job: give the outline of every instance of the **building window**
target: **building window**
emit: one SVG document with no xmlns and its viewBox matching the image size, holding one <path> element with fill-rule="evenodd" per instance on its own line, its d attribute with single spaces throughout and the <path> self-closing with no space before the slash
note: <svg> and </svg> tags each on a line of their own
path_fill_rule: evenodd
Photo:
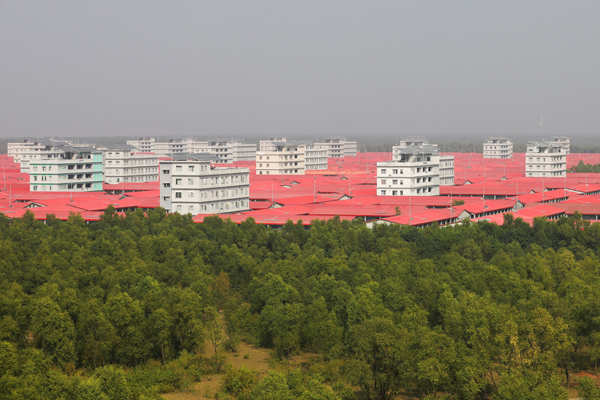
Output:
<svg viewBox="0 0 600 400">
<path fill-rule="evenodd" d="M 182 193 L 180 192 L 175 192 L 175 198 L 179 198 L 178 199 L 182 198 Z"/>
</svg>

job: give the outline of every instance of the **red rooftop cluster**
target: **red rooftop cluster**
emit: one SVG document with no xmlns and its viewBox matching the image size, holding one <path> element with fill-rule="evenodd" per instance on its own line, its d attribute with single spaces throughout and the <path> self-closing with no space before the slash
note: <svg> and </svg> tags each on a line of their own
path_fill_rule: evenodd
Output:
<svg viewBox="0 0 600 400">
<path fill-rule="evenodd" d="M 568 173 L 566 178 L 524 178 L 524 153 L 515 153 L 509 160 L 485 159 L 479 153 L 451 153 L 455 158 L 455 185 L 440 187 L 440 196 L 384 197 L 376 195 L 376 162 L 391 160 L 391 153 L 360 153 L 356 156 L 329 160 L 328 170 L 308 171 L 306 175 L 256 175 L 254 162 L 239 162 L 232 165 L 250 168 L 250 211 L 232 214 L 221 214 L 220 217 L 239 223 L 251 218 L 259 224 L 279 226 L 290 220 L 308 225 L 315 220 L 324 221 L 337 217 L 344 221 L 358 219 L 371 223 L 393 223 L 417 226 L 452 224 L 463 219 L 484 220 L 501 224 L 507 212 L 529 223 L 539 217 L 553 219 L 578 213 L 591 222 L 600 220 L 600 173 Z M 9 156 L 1 155 L 0 163 L 0 212 L 11 218 L 20 217 L 30 210 L 36 219 L 43 220 L 51 214 L 60 219 L 66 219 L 72 214 L 78 214 L 87 221 L 97 221 L 110 204 L 120 213 L 137 209 L 147 210 L 159 206 L 159 182 L 111 185 L 105 184 L 103 192 L 29 192 L 29 175 L 19 172 L 19 167 Z M 569 154 L 568 168 L 580 163 L 600 164 L 600 154 Z M 196 215 L 193 220 L 201 223 L 208 215 Z"/>
</svg>

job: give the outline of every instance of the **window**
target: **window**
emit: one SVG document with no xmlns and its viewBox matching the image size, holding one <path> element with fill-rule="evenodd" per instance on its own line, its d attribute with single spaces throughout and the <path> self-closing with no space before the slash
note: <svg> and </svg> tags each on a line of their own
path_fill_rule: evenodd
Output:
<svg viewBox="0 0 600 400">
<path fill-rule="evenodd" d="M 170 170 L 167 169 L 163 169 L 162 173 L 165 174 L 170 174 Z"/>
<path fill-rule="evenodd" d="M 382 185 L 385 185 L 386 184 L 386 180 L 384 179 L 382 179 L 381 182 Z"/>
<path fill-rule="evenodd" d="M 165 188 L 169 188 L 170 187 L 170 183 L 163 183 L 163 187 Z"/>
<path fill-rule="evenodd" d="M 176 167 L 176 171 L 179 172 L 183 171 L 182 170 L 182 166 L 181 165 L 177 165 Z"/>
<path fill-rule="evenodd" d="M 178 185 L 180 185 L 182 181 L 182 179 L 180 178 L 176 178 L 175 180 L 175 184 Z"/>
<path fill-rule="evenodd" d="M 194 170 L 194 166 L 193 165 L 189 165 L 188 167 L 188 171 L 191 172 L 195 171 Z"/>
<path fill-rule="evenodd" d="M 386 169 L 381 169 L 381 174 L 386 174 L 387 170 L 386 172 Z"/>
<path fill-rule="evenodd" d="M 194 184 L 193 183 L 193 178 L 188 178 L 187 180 L 187 184 L 190 185 Z"/>
<path fill-rule="evenodd" d="M 175 192 L 175 198 L 179 198 L 178 199 L 182 198 L 182 193 L 180 192 Z"/>
</svg>

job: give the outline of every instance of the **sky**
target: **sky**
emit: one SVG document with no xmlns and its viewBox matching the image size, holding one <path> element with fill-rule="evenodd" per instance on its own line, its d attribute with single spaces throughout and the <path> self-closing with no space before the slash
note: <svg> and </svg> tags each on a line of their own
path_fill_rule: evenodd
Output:
<svg viewBox="0 0 600 400">
<path fill-rule="evenodd" d="M 459 0 L 271 0 L 234 1 L 74 0 L 42 1 L 0 0 L 0 137 L 67 136 L 212 135 L 216 136 L 333 135 L 353 137 L 419 135 L 539 134 L 600 135 L 600 0 L 505 0 L 499 1 Z"/>
</svg>

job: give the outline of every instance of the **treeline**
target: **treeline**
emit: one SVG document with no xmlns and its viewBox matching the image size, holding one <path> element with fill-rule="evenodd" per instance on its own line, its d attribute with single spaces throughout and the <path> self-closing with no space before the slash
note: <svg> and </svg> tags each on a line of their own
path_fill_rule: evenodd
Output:
<svg viewBox="0 0 600 400">
<path fill-rule="evenodd" d="M 600 224 L 589 225 L 576 218 L 555 222 L 536 221 L 533 227 L 509 217 L 503 227 L 485 223 L 426 229 L 379 225 L 370 230 L 361 222 L 315 223 L 310 230 L 292 222 L 277 230 L 248 221 L 237 225 L 213 217 L 198 225 L 188 216 L 166 215 L 164 210 L 138 211 L 121 218 L 110 208 L 98 223 L 87 224 L 78 216 L 62 222 L 50 217 L 45 224 L 28 215 L 16 220 L 0 217 L 0 399 L 156 399 L 160 392 L 181 388 L 205 374 L 223 370 L 219 349 L 235 349 L 241 340 L 269 348 L 281 359 L 300 352 L 318 353 L 321 359 L 297 373 L 270 375 L 260 378 L 243 371 L 228 371 L 222 398 L 390 399 L 402 393 L 424 398 L 471 399 L 567 399 L 566 386 L 575 384 L 574 371 L 596 369 L 600 357 Z M 585 400 L 593 399 L 596 386 L 589 381 L 580 386 Z M 203 358 L 201 350 L 206 346 L 215 357 Z"/>
<path fill-rule="evenodd" d="M 600 164 L 587 164 L 582 161 L 578 161 L 580 162 L 575 166 L 569 169 L 570 172 L 583 173 L 599 173 L 600 171 Z"/>
</svg>

